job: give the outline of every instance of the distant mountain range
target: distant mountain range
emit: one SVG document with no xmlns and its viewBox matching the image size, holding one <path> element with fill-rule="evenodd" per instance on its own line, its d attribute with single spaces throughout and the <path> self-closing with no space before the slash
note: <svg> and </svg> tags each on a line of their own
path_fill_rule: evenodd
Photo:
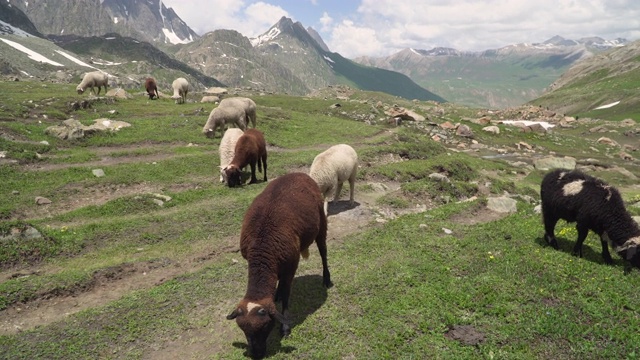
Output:
<svg viewBox="0 0 640 360">
<path fill-rule="evenodd" d="M 406 49 L 386 57 L 360 57 L 353 60 L 359 63 L 400 72 L 408 76 L 420 85 L 438 94 L 451 101 L 472 106 L 500 108 L 521 104 L 536 98 L 546 91 L 552 83 L 575 63 L 608 49 L 624 46 L 628 41 L 623 39 L 607 40 L 595 37 L 576 40 L 565 39 L 559 36 L 554 37 L 542 43 L 516 44 L 480 52 L 465 52 L 450 48 L 437 47 L 429 50 L 415 49 Z"/>
<path fill-rule="evenodd" d="M 218 30 L 199 36 L 169 8 L 159 1 L 115 0 L 50 0 L 43 2 L 9 0 L 0 2 L 0 33 L 10 34 L 17 28 L 53 41 L 52 50 L 58 46 L 89 62 L 95 59 L 121 78 L 124 86 L 139 86 L 139 78 L 149 75 L 156 76 L 164 83 L 181 74 L 189 78 L 197 88 L 215 85 L 250 87 L 264 91 L 303 95 L 323 87 L 342 84 L 365 90 L 380 91 L 410 99 L 449 101 L 478 107 L 499 108 L 521 104 L 541 96 L 571 66 L 605 50 L 626 45 L 625 39 L 606 40 L 596 37 L 571 40 L 556 36 L 542 43 L 516 44 L 480 52 L 467 52 L 450 48 L 406 49 L 386 57 L 375 58 L 365 57 L 349 60 L 330 50 L 316 31 L 284 17 L 257 38 L 250 39 L 233 30 Z M 5 74 L 21 74 L 25 72 L 46 78 L 47 67 L 28 65 L 14 48 L 0 44 L 0 70 Z M 84 68 L 70 64 L 70 76 L 78 78 Z M 31 42 L 41 48 L 46 47 L 46 40 Z M 47 78 L 64 79 L 60 74 L 50 74 Z M 55 49 L 51 56 L 58 57 Z"/>
</svg>

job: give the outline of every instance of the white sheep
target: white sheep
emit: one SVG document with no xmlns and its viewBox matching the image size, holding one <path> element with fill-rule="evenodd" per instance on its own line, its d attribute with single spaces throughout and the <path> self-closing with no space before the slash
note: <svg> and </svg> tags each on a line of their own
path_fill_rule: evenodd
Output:
<svg viewBox="0 0 640 360">
<path fill-rule="evenodd" d="M 243 108 L 245 112 L 246 127 L 249 127 L 249 121 L 254 129 L 256 126 L 256 104 L 252 99 L 244 97 L 232 97 L 221 100 L 219 106 L 233 106 Z"/>
<path fill-rule="evenodd" d="M 231 162 L 234 156 L 235 151 L 235 147 L 238 140 L 244 133 L 244 131 L 238 128 L 230 128 L 225 131 L 219 146 L 220 166 L 220 182 L 225 182 L 226 180 L 225 172 L 223 171 Z"/>
<path fill-rule="evenodd" d="M 76 88 L 78 94 L 82 94 L 88 87 L 93 95 L 94 91 L 94 87 L 98 88 L 96 96 L 100 94 L 101 87 L 104 86 L 106 95 L 108 84 L 108 76 L 106 73 L 99 71 L 86 72 L 80 84 Z"/>
<path fill-rule="evenodd" d="M 188 81 L 184 78 L 181 77 L 174 80 L 172 84 L 173 92 L 172 99 L 176 99 L 178 103 L 185 103 L 189 89 L 189 85 Z"/>
<path fill-rule="evenodd" d="M 220 126 L 220 135 L 223 136 L 226 125 L 234 124 L 237 127 L 243 130 L 246 130 L 245 109 L 233 106 L 223 106 L 225 107 L 218 106 L 212 110 L 206 123 L 203 128 L 202 132 L 209 138 L 214 138 L 216 129 Z"/>
<path fill-rule="evenodd" d="M 327 198 L 334 192 L 334 202 L 338 201 L 344 181 L 348 180 L 350 187 L 350 205 L 353 206 L 354 200 L 354 189 L 358 163 L 358 159 L 356 151 L 350 146 L 345 144 L 340 144 L 331 147 L 315 157 L 310 169 L 310 175 L 317 183 L 324 198 L 324 208 L 325 214 L 328 214 L 328 203 Z"/>
</svg>

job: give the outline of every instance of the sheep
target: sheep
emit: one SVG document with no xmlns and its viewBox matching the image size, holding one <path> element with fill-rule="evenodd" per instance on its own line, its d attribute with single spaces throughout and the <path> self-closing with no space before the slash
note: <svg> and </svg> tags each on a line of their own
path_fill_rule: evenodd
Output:
<svg viewBox="0 0 640 360">
<path fill-rule="evenodd" d="M 244 109 L 233 106 L 223 106 L 225 107 L 218 106 L 212 110 L 202 130 L 203 133 L 209 138 L 214 138 L 216 129 L 220 126 L 220 136 L 222 137 L 225 130 L 225 126 L 228 124 L 233 124 L 244 131 L 246 128 L 245 113 Z"/>
<path fill-rule="evenodd" d="M 334 202 L 338 201 L 344 181 L 348 180 L 350 187 L 350 205 L 353 206 L 354 202 L 354 189 L 358 163 L 358 159 L 356 151 L 350 146 L 345 144 L 340 144 L 331 147 L 325 151 L 317 155 L 314 159 L 309 172 L 310 176 L 316 181 L 325 200 L 324 205 L 325 214 L 328 214 L 328 205 L 327 198 L 334 192 Z"/>
<path fill-rule="evenodd" d="M 573 253 L 582 257 L 582 245 L 590 229 L 600 236 L 602 248 L 602 256 L 606 264 L 611 264 L 613 261 L 609 252 L 607 243 L 611 244 L 612 248 L 627 262 L 625 266 L 625 273 L 629 272 L 631 264 L 640 267 L 640 252 L 636 252 L 640 244 L 640 229 L 637 224 L 626 210 L 622 199 L 617 189 L 598 179 L 576 170 L 572 171 L 557 169 L 545 175 L 541 184 L 541 195 L 543 219 L 545 231 L 544 239 L 547 243 L 558 250 L 558 245 L 554 233 L 555 225 L 560 218 L 570 222 L 576 222 L 576 229 L 578 233 L 577 241 L 573 249 Z"/>
<path fill-rule="evenodd" d="M 99 71 L 94 71 L 92 72 L 85 73 L 81 82 L 76 88 L 77 94 L 83 94 L 86 89 L 89 88 L 91 93 L 95 93 L 94 91 L 94 87 L 97 87 L 97 92 L 96 96 L 100 94 L 101 87 L 104 86 L 106 95 L 108 84 L 108 76 L 106 73 Z"/>
<path fill-rule="evenodd" d="M 150 100 L 153 100 L 155 96 L 155 98 L 159 98 L 159 95 L 157 89 L 157 85 L 155 79 L 152 77 L 150 77 L 145 79 L 145 88 Z"/>
<path fill-rule="evenodd" d="M 229 164 L 232 160 L 234 156 L 235 151 L 235 147 L 238 140 L 244 133 L 244 131 L 238 128 L 230 128 L 225 131 L 219 146 L 220 164 L 219 166 L 220 170 L 220 182 L 225 182 L 225 174 L 224 170 Z"/>
<path fill-rule="evenodd" d="M 250 121 L 254 129 L 256 126 L 256 104 L 252 99 L 244 97 L 232 97 L 221 100 L 219 106 L 233 106 L 243 108 L 245 112 L 246 127 L 248 127 Z"/>
<path fill-rule="evenodd" d="M 234 151 L 234 156 L 230 163 L 223 170 L 229 187 L 237 186 L 242 184 L 242 174 L 241 169 L 248 165 L 251 167 L 251 177 L 250 184 L 257 182 L 255 169 L 257 163 L 259 172 L 262 172 L 262 166 L 264 169 L 263 176 L 263 180 L 267 182 L 267 158 L 266 143 L 263 134 L 259 131 L 255 129 L 247 129 L 237 142 Z"/>
<path fill-rule="evenodd" d="M 283 337 L 290 335 L 291 329 L 289 321 L 288 310 L 292 284 L 301 256 L 306 259 L 309 255 L 309 248 L 315 239 L 321 257 L 323 272 L 323 285 L 327 288 L 333 287 L 328 266 L 326 241 L 327 231 L 327 221 L 323 211 L 322 197 L 314 180 L 304 173 L 289 173 L 274 180 L 255 198 L 245 214 L 241 230 L 240 241 L 241 254 L 248 261 L 248 280 L 246 294 L 236 307 L 226 318 L 230 320 L 234 319 L 245 334 L 251 355 L 255 358 L 265 357 L 268 336 L 278 320 L 281 324 L 280 331 Z M 282 311 L 278 312 L 275 302 L 282 300 Z"/>
<path fill-rule="evenodd" d="M 189 85 L 188 81 L 184 78 L 181 77 L 174 80 L 172 84 L 173 92 L 174 92 L 171 98 L 177 100 L 177 103 L 185 103 L 189 89 Z"/>
</svg>

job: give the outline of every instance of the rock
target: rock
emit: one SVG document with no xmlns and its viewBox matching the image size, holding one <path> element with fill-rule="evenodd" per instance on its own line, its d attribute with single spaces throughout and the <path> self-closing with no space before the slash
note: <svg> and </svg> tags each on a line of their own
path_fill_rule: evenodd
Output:
<svg viewBox="0 0 640 360">
<path fill-rule="evenodd" d="M 517 201 L 511 198 L 507 197 L 494 197 L 488 199 L 487 208 L 495 212 L 502 213 L 513 213 L 517 212 Z"/>
<path fill-rule="evenodd" d="M 37 196 L 35 199 L 35 203 L 38 205 L 44 205 L 51 204 L 52 202 L 52 201 L 48 199 L 43 197 Z"/>
<path fill-rule="evenodd" d="M 214 102 L 219 102 L 220 100 L 218 96 L 208 95 L 210 96 L 203 96 L 200 102 L 204 103 L 207 102 L 211 102 L 216 103 Z"/>
<path fill-rule="evenodd" d="M 104 96 L 108 96 L 123 99 L 129 99 L 133 98 L 133 96 L 121 88 L 115 88 L 117 89 L 112 89 L 108 91 Z"/>
<path fill-rule="evenodd" d="M 223 95 L 228 93 L 228 89 L 220 87 L 212 87 L 205 90 L 205 92 L 206 94 L 213 95 L 220 97 L 220 95 Z"/>
<path fill-rule="evenodd" d="M 62 125 L 56 126 L 50 126 L 45 129 L 45 134 L 56 137 L 63 140 L 69 140 L 78 139 L 97 132 L 108 131 L 117 131 L 122 128 L 131 126 L 131 124 L 121 121 L 115 121 L 105 118 L 101 118 L 95 120 L 93 125 L 89 126 L 84 125 L 75 119 L 68 119 L 63 121 Z"/>
<path fill-rule="evenodd" d="M 608 130 L 604 125 L 600 125 L 595 127 L 594 127 L 590 129 L 589 128 L 589 132 L 594 133 L 598 132 L 601 133 L 608 132 Z"/>
<path fill-rule="evenodd" d="M 534 210 L 534 213 L 539 214 L 543 213 L 542 212 L 542 206 L 540 205 L 536 205 L 538 206 L 535 206 L 533 210 Z"/>
<path fill-rule="evenodd" d="M 597 141 L 598 143 L 603 144 L 610 146 L 619 146 L 619 144 L 615 141 L 607 137 L 600 137 Z"/>
<path fill-rule="evenodd" d="M 445 182 L 449 183 L 450 181 L 448 177 L 446 175 L 438 173 L 433 173 L 428 176 L 431 179 L 441 182 Z"/>
<path fill-rule="evenodd" d="M 472 119 L 471 122 L 477 124 L 481 125 L 485 125 L 489 124 L 491 120 L 489 117 L 485 116 L 477 119 Z"/>
<path fill-rule="evenodd" d="M 538 133 L 546 133 L 546 128 L 542 125 L 538 123 L 535 123 L 528 126 L 531 130 L 532 131 Z"/>
<path fill-rule="evenodd" d="M 459 125 L 456 130 L 456 135 L 463 137 L 465 137 L 470 138 L 474 136 L 473 132 L 469 126 L 465 125 Z"/>
<path fill-rule="evenodd" d="M 97 177 L 104 177 L 105 175 L 104 171 L 101 169 L 96 169 L 92 170 L 93 175 Z"/>
<path fill-rule="evenodd" d="M 631 155 L 623 151 L 622 150 L 619 154 L 620 158 L 627 161 L 632 161 L 635 159 Z"/>
<path fill-rule="evenodd" d="M 451 130 L 457 128 L 451 122 L 447 121 L 446 122 L 439 124 L 439 128 L 440 127 L 443 129 L 447 129 Z"/>
<path fill-rule="evenodd" d="M 538 170 L 546 170 L 557 169 L 557 168 L 561 169 L 574 170 L 576 166 L 576 162 L 575 158 L 569 157 L 560 158 L 556 157 L 547 157 L 539 159 L 534 161 L 534 167 Z"/>
<path fill-rule="evenodd" d="M 522 142 L 518 142 L 516 145 L 518 149 L 524 148 L 528 150 L 532 150 L 534 148 L 531 145 L 525 142 L 521 141 Z"/>
<path fill-rule="evenodd" d="M 493 126 L 489 126 L 482 128 L 483 131 L 488 132 L 494 134 L 500 134 L 500 129 L 498 126 L 492 125 Z"/>
<path fill-rule="evenodd" d="M 162 200 L 166 202 L 168 202 L 172 200 L 173 199 L 169 196 L 162 194 L 155 193 L 151 195 L 155 196 L 154 197 Z"/>
<path fill-rule="evenodd" d="M 622 125 L 625 126 L 635 126 L 635 121 L 633 119 L 627 118 L 629 119 L 625 119 L 619 123 Z"/>
<path fill-rule="evenodd" d="M 161 207 L 165 204 L 164 203 L 162 200 L 159 199 L 155 199 L 155 198 L 151 200 L 157 205 Z"/>
</svg>

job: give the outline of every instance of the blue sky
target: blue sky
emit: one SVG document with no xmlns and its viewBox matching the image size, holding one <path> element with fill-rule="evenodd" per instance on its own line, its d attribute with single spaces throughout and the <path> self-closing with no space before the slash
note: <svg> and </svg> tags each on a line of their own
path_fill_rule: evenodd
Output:
<svg viewBox="0 0 640 360">
<path fill-rule="evenodd" d="M 460 0 L 456 1 L 440 0 L 288 0 L 245 1 L 241 0 L 160 0 L 168 7 L 172 8 L 199 35 L 218 29 L 233 29 L 250 38 L 264 33 L 282 17 L 286 16 L 318 31 L 330 49 L 348 58 L 363 56 L 386 56 L 406 48 L 429 49 L 438 46 L 452 47 L 464 51 L 479 51 L 497 48 L 516 43 L 542 42 L 556 35 L 571 39 L 594 36 L 610 40 L 620 37 L 630 40 L 640 40 L 640 0 Z"/>
</svg>

